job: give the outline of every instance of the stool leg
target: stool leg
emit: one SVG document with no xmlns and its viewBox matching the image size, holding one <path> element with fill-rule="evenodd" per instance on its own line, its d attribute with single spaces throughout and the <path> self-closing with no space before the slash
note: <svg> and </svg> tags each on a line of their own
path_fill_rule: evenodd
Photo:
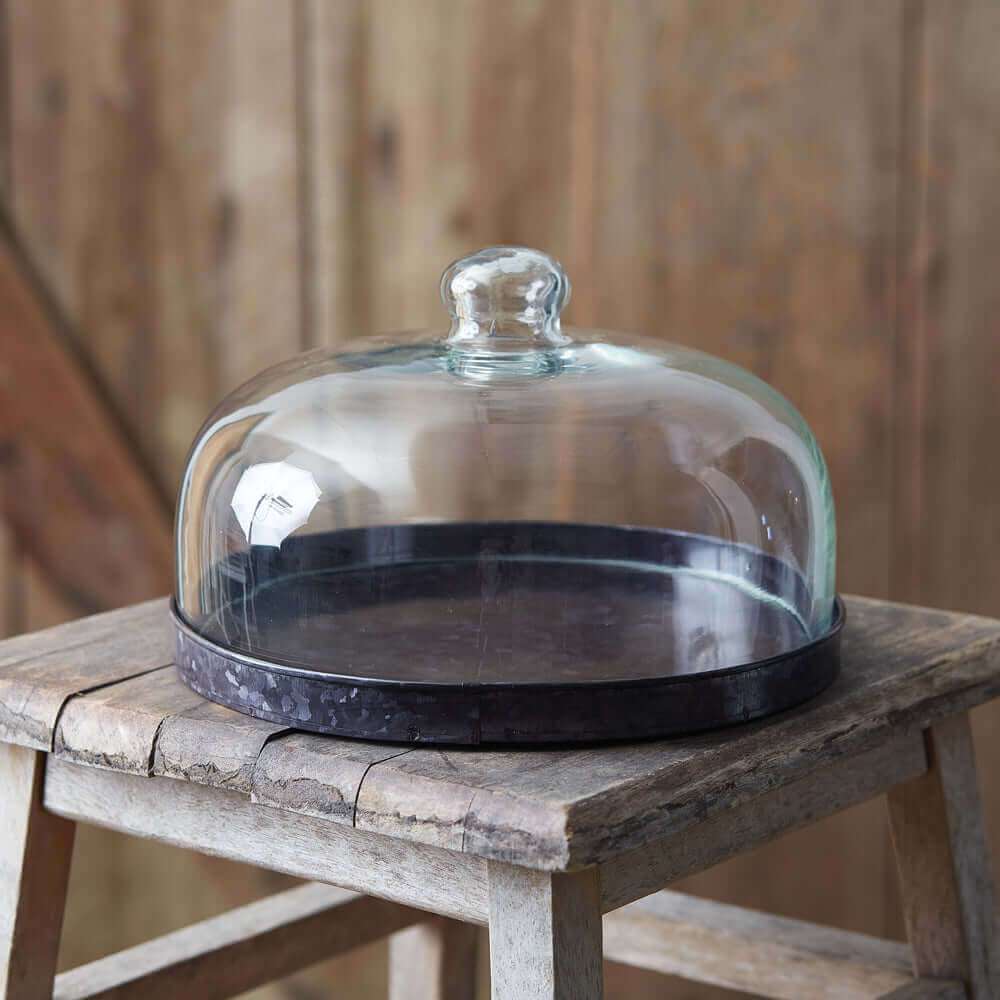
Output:
<svg viewBox="0 0 1000 1000">
<path fill-rule="evenodd" d="M 476 926 L 444 918 L 436 918 L 394 934 L 390 939 L 390 981 L 389 1000 L 474 1000 L 478 930 Z"/>
<path fill-rule="evenodd" d="M 547 873 L 494 862 L 489 863 L 489 926 L 492 1000 L 599 1000 L 603 997 L 602 928 L 599 873 L 595 867 L 569 873 Z"/>
<path fill-rule="evenodd" d="M 994 898 L 994 889 L 985 824 L 979 794 L 968 714 L 963 714 L 939 723 L 926 733 L 930 770 L 924 775 L 896 787 L 888 793 L 889 817 L 900 879 L 905 918 L 917 977 L 959 978 L 969 985 L 971 1000 L 989 1000 L 1000 996 L 1000 946 Z"/>
<path fill-rule="evenodd" d="M 41 795 L 46 753 L 6 744 L 0 744 L 0 1000 L 49 1000 L 52 994 L 75 828 L 75 824 L 42 810 Z"/>
</svg>

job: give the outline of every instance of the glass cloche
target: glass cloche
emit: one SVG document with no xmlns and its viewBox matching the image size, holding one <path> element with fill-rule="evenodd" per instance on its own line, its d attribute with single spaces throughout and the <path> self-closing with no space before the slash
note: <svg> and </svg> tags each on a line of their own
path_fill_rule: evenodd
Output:
<svg viewBox="0 0 1000 1000">
<path fill-rule="evenodd" d="M 499 246 L 460 260 L 445 270 L 440 289 L 452 321 L 448 331 L 375 337 L 301 355 L 265 371 L 231 394 L 208 419 L 194 443 L 182 483 L 177 519 L 177 573 L 174 617 L 180 674 L 195 691 L 243 712 L 298 728 L 373 739 L 462 743 L 543 743 L 650 737 L 740 722 L 795 705 L 824 688 L 836 676 L 842 609 L 834 591 L 835 527 L 831 488 L 821 451 L 802 417 L 780 394 L 742 369 L 692 349 L 643 337 L 560 327 L 571 285 L 559 264 L 538 250 Z"/>
</svg>

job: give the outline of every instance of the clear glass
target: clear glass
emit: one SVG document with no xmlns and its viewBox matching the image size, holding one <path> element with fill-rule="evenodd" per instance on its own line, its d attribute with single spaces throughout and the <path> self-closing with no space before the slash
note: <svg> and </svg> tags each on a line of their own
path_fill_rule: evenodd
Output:
<svg viewBox="0 0 1000 1000">
<path fill-rule="evenodd" d="M 377 337 L 294 358 L 259 375 L 227 398 L 205 423 L 191 451 L 180 494 L 177 531 L 177 607 L 187 624 L 220 645 L 276 663 L 351 676 L 420 681 L 503 682 L 660 676 L 740 666 L 801 648 L 829 630 L 834 606 L 835 519 L 824 459 L 805 421 L 781 395 L 746 371 L 694 350 L 642 337 L 561 328 L 558 315 L 570 292 L 561 267 L 543 253 L 521 248 L 492 248 L 453 264 L 444 274 L 441 293 L 453 319 L 449 333 Z"/>
</svg>

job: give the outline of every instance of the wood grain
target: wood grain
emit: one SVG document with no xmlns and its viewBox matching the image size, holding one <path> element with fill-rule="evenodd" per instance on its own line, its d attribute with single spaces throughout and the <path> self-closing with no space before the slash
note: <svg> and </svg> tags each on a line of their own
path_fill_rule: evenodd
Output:
<svg viewBox="0 0 1000 1000">
<path fill-rule="evenodd" d="M 168 1000 L 180 996 L 196 996 L 201 1000 L 223 1000 L 389 934 L 424 917 L 419 911 L 323 885 L 303 885 L 58 975 L 52 1000 Z"/>
<path fill-rule="evenodd" d="M 0 743 L 0 787 L 5 798 L 0 816 L 0 999 L 5 1000 L 49 1000 L 55 973 L 74 835 L 75 824 L 48 813 L 41 806 L 45 754 L 18 746 Z"/>
<path fill-rule="evenodd" d="M 0 657 L 12 658 L 0 676 L 0 739 L 43 750 L 51 749 L 56 722 L 64 704 L 76 694 L 147 672 L 170 663 L 171 655 L 164 601 L 155 601 L 110 614 L 97 622 L 81 626 L 79 642 L 67 641 L 68 632 L 60 631 L 56 637 L 43 632 L 13 640 L 9 654 L 5 643 Z M 39 656 L 29 652 L 36 641 Z"/>
<path fill-rule="evenodd" d="M 1000 79 L 991 53 L 1000 34 L 1000 10 L 988 0 L 965 0 L 952 4 L 913 4 L 907 33 L 909 101 L 902 108 L 907 141 L 902 166 L 899 265 L 899 324 L 896 347 L 895 407 L 898 440 L 893 504 L 900 515 L 894 521 L 892 572 L 894 593 L 901 599 L 992 614 L 1000 602 L 1000 580 L 994 570 L 1000 535 L 996 498 L 1000 473 L 991 458 L 998 428 L 996 392 L 1000 370 L 1000 339 L 996 321 L 1000 300 L 991 261 L 999 250 L 1000 205 L 992 165 L 1000 151 L 1000 138 L 991 124 L 1000 108 Z M 1000 757 L 1000 706 L 993 704 L 974 713 L 973 724 L 979 757 L 990 768 Z M 995 857 L 1000 851 L 1000 786 L 986 781 L 983 790 Z"/>
<path fill-rule="evenodd" d="M 360 789 L 365 776 L 374 764 L 408 751 L 396 745 L 387 745 L 345 740 L 333 740 L 320 736 L 296 733 L 272 741 L 265 747 L 258 760 L 254 774 L 252 792 L 254 801 L 288 810 L 356 826 L 356 805 Z"/>
<path fill-rule="evenodd" d="M 485 923 L 488 914 L 485 860 L 355 830 L 348 826 L 258 805 L 239 793 L 175 780 L 144 777 L 78 765 L 51 757 L 46 770 L 44 806 L 57 814 L 147 838 L 358 891 L 465 921 Z"/>
<path fill-rule="evenodd" d="M 849 806 L 876 796 L 890 787 L 927 772 L 927 760 L 921 733 L 915 732 L 869 752 L 838 761 L 807 777 L 788 783 L 680 833 L 627 852 L 601 865 L 602 903 L 605 912 L 642 897 L 690 875 L 696 874 L 780 835 L 802 827 Z"/>
<path fill-rule="evenodd" d="M 479 934 L 477 926 L 439 918 L 418 925 L 393 936 L 390 946 L 389 1000 L 476 1000 L 476 958 Z"/>
<path fill-rule="evenodd" d="M 650 970 L 780 1000 L 871 1000 L 911 981 L 909 949 L 903 944 L 766 914 L 665 890 L 615 912 L 604 919 L 605 958 Z"/>
<path fill-rule="evenodd" d="M 449 850 L 554 870 L 610 859 L 709 822 L 755 801 L 772 803 L 765 819 L 740 830 L 755 842 L 881 790 L 923 768 L 921 750 L 907 735 L 947 714 L 976 704 L 1000 689 L 1000 622 L 851 598 L 842 676 L 830 691 L 799 711 L 740 728 L 666 741 L 549 752 L 433 750 L 333 740 L 302 734 L 281 733 L 230 713 L 205 707 L 166 671 L 102 689 L 68 702 L 56 750 L 63 755 L 145 774 L 158 760 L 155 742 L 183 719 L 184 750 L 178 754 L 176 734 L 160 757 L 160 772 L 222 784 L 252 794 L 258 802 Z M 158 666 L 156 649 L 147 636 L 156 608 L 139 613 L 139 625 L 112 638 L 14 666 L 0 681 L 0 704 L 45 717 L 37 725 L 43 746 L 55 716 L 70 695 L 116 677 L 92 673 L 111 657 L 120 678 Z M 828 768 L 843 764 L 840 784 L 805 784 Z M 717 861 L 731 849 L 707 836 L 700 841 Z M 871 770 L 847 761 L 870 752 Z M 803 794 L 779 791 L 798 782 Z"/>
<path fill-rule="evenodd" d="M 61 323 L 37 282 L 22 250 L 15 244 L 8 219 L 0 222 L 0 305 L 4 321 L 0 326 L 0 356 L 3 360 L 3 377 L 0 381 L 0 421 L 4 427 L 3 460 L 0 464 L 0 505 L 23 547 L 64 594 L 86 610 L 114 607 L 160 593 L 168 581 L 171 556 L 168 510 L 149 483 L 120 427 L 110 418 L 94 386 L 65 343 Z"/>
<path fill-rule="evenodd" d="M 165 666 L 69 701 L 61 714 L 53 745 L 55 755 L 81 763 L 144 775 L 151 774 L 154 742 L 164 719 L 171 714 L 199 704 L 200 696 L 184 686 L 172 666 Z"/>
<path fill-rule="evenodd" d="M 298 5 L 297 67 L 301 101 L 300 120 L 301 231 L 303 244 L 303 270 L 304 343 L 308 346 L 331 345 L 369 332 L 368 250 L 363 223 L 368 191 L 368 56 L 369 6 L 357 0 L 330 4 L 320 0 L 306 0 Z"/>
<path fill-rule="evenodd" d="M 489 912 L 492 1000 L 600 1000 L 603 996 L 602 941 L 599 879 L 595 868 L 569 873 L 545 873 L 489 862 Z"/>
<path fill-rule="evenodd" d="M 263 367 L 300 349 L 298 176 L 292 0 L 261 4 L 236 0 L 154 6 L 111 0 L 92 13 L 71 0 L 13 1 L 11 5 L 12 128 L 14 132 L 12 213 L 63 311 L 72 318 L 81 352 L 92 362 L 117 410 L 124 414 L 163 492 L 174 494 L 184 458 L 197 427 L 222 394 Z"/>
<path fill-rule="evenodd" d="M 916 975 L 960 979 L 969 983 L 971 1000 L 985 1000 L 1000 993 L 1000 939 L 994 882 L 978 788 L 968 716 L 962 715 L 940 722 L 930 730 L 929 750 L 932 766 L 926 775 L 894 789 L 889 796 L 889 814 L 901 883 L 904 911 Z"/>
<path fill-rule="evenodd" d="M 990 698 L 999 688 L 1000 627 L 984 619 L 958 617 L 862 599 L 850 599 L 842 678 L 824 695 L 802 710 L 746 727 L 668 741 L 567 751 L 500 753 L 421 749 L 371 766 L 358 797 L 357 825 L 525 865 L 556 868 L 599 862 L 644 843 L 678 833 L 785 783 L 805 777 L 838 759 L 876 747 L 895 733 Z"/>
<path fill-rule="evenodd" d="M 196 706 L 164 718 L 154 739 L 152 774 L 236 790 L 250 795 L 254 778 L 254 770 L 268 740 L 285 731 L 282 726 L 246 716 L 199 698 Z"/>
</svg>

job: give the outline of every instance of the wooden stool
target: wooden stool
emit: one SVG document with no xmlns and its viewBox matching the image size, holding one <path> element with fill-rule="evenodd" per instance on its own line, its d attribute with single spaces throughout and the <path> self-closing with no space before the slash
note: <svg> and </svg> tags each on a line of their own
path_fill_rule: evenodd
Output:
<svg viewBox="0 0 1000 1000">
<path fill-rule="evenodd" d="M 773 997 L 1000 998 L 1000 969 L 993 887 L 966 712 L 1000 693 L 1000 622 L 855 598 L 848 601 L 843 675 L 819 700 L 766 722 L 671 741 L 575 750 L 496 752 L 379 745 L 294 733 L 205 702 L 179 683 L 171 663 L 165 602 L 158 601 L 6 641 L 0 651 L 0 950 L 2 999 L 225 997 L 412 924 L 393 944 L 393 998 L 471 998 L 475 924 L 489 924 L 493 997 L 589 1000 L 602 996 L 601 948 L 611 959 Z M 315 882 L 58 976 L 54 973 L 74 830 L 79 820 L 304 877 Z M 910 947 L 661 891 L 670 883 L 785 832 L 887 791 Z"/>
</svg>

